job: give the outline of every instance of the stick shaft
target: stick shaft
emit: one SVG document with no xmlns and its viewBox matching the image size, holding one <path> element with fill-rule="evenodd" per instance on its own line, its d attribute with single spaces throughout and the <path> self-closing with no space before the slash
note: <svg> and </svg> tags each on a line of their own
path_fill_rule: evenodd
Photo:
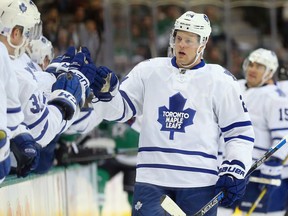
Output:
<svg viewBox="0 0 288 216">
<path fill-rule="evenodd" d="M 270 148 L 261 158 L 254 162 L 254 163 L 248 171 L 245 177 L 246 178 L 250 176 L 252 172 L 253 172 L 262 164 L 273 154 L 285 144 L 287 143 L 287 141 L 288 135 L 287 135 L 275 146 Z M 192 216 L 201 216 L 205 215 L 208 211 L 221 201 L 224 197 L 224 193 L 225 192 L 221 191 L 210 201 L 195 214 Z"/>
</svg>

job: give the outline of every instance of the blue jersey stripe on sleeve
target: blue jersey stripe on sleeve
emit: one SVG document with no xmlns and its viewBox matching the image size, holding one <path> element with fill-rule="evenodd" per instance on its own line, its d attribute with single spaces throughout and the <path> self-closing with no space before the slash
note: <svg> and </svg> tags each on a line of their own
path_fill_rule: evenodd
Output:
<svg viewBox="0 0 288 216">
<path fill-rule="evenodd" d="M 49 110 L 46 108 L 42 115 L 37 121 L 32 124 L 28 125 L 28 128 L 31 129 L 32 129 L 36 126 L 40 124 L 40 122 L 41 122 L 46 118 L 49 113 Z"/>
<path fill-rule="evenodd" d="M 17 107 L 15 108 L 7 108 L 7 114 L 14 114 L 20 112 L 21 112 L 21 107 Z"/>
<path fill-rule="evenodd" d="M 136 109 L 132 102 L 126 93 L 127 92 L 125 92 L 121 90 L 120 91 L 121 95 L 127 102 L 129 106 L 133 113 L 133 115 L 134 117 L 136 113 Z"/>
<path fill-rule="evenodd" d="M 240 139 L 252 142 L 254 142 L 254 138 L 242 135 L 238 135 L 240 136 L 236 136 L 224 138 L 225 143 L 226 142 L 231 140 L 232 139 Z"/>
<path fill-rule="evenodd" d="M 43 129 L 38 137 L 35 138 L 35 140 L 36 142 L 40 140 L 45 134 L 48 128 L 48 124 L 49 126 L 48 122 L 47 120 L 43 128 Z"/>
<path fill-rule="evenodd" d="M 279 131 L 288 130 L 288 128 L 273 128 L 275 129 L 270 129 L 270 132 Z"/>
<path fill-rule="evenodd" d="M 222 128 L 221 129 L 222 133 L 225 132 L 226 132 L 235 128 L 240 127 L 250 126 L 252 125 L 251 121 L 246 121 L 242 122 L 237 122 L 230 125 L 226 127 Z"/>
<path fill-rule="evenodd" d="M 79 119 L 74 122 L 73 121 L 73 125 L 77 124 L 88 117 L 89 117 L 92 112 L 93 109 L 90 108 L 86 114 Z"/>
</svg>

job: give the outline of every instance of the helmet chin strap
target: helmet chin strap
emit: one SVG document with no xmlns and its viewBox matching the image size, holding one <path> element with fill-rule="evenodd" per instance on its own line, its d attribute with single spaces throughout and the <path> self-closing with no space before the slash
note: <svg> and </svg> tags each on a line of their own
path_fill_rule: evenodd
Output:
<svg viewBox="0 0 288 216">
<path fill-rule="evenodd" d="M 12 44 L 10 35 L 7 35 L 7 41 L 10 47 L 11 46 L 13 49 L 14 47 L 14 55 L 10 55 L 9 53 L 9 56 L 13 59 L 18 58 L 20 55 L 24 53 L 21 49 L 22 48 L 24 48 L 24 52 L 25 50 L 24 46 L 26 42 L 26 40 L 24 37 L 22 42 L 21 44 L 17 46 L 18 45 L 14 45 Z"/>
<path fill-rule="evenodd" d="M 193 66 L 198 59 L 200 55 L 201 57 L 205 48 L 205 44 L 203 47 L 202 51 L 199 51 L 201 46 L 201 44 L 197 49 L 196 55 L 193 62 L 187 65 L 186 65 L 179 63 L 180 66 L 184 68 L 191 68 L 191 66 Z"/>
<path fill-rule="evenodd" d="M 268 80 L 272 78 L 272 77 L 268 69 L 267 68 L 262 77 L 262 80 L 258 86 L 259 87 L 265 84 Z"/>
</svg>

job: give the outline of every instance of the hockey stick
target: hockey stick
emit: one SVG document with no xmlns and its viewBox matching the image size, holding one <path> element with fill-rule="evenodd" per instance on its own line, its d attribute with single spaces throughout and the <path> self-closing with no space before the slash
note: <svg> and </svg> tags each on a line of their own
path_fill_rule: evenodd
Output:
<svg viewBox="0 0 288 216">
<path fill-rule="evenodd" d="M 249 179 L 250 182 L 265 184 L 270 185 L 280 186 L 281 184 L 281 180 L 279 179 L 273 179 L 261 178 L 253 176 L 252 175 Z"/>
<path fill-rule="evenodd" d="M 250 216 L 253 212 L 262 199 L 265 195 L 267 191 L 267 189 L 265 186 L 261 191 L 261 192 L 251 207 L 246 215 L 246 216 Z"/>
<path fill-rule="evenodd" d="M 245 177 L 246 178 L 250 176 L 252 172 L 253 172 L 262 164 L 273 154 L 285 144 L 287 143 L 288 135 L 282 138 L 282 140 L 275 146 L 270 148 L 260 159 L 256 160 L 249 170 L 248 171 Z M 205 215 L 208 211 L 222 200 L 224 196 L 224 192 L 222 191 L 221 191 L 209 202 L 197 212 L 194 216 L 201 216 Z"/>
<path fill-rule="evenodd" d="M 265 185 L 261 191 L 261 192 L 250 208 L 247 214 L 246 215 L 246 216 L 250 216 L 254 211 L 267 192 L 267 186 Z M 281 164 L 284 165 L 288 159 L 288 155 L 283 159 Z M 276 179 L 278 180 L 280 184 L 279 184 L 275 186 L 279 186 L 281 185 L 281 181 L 280 179 Z M 277 180 L 275 179 L 270 179 L 273 180 Z"/>
<path fill-rule="evenodd" d="M 186 215 L 181 209 L 169 196 L 165 195 L 164 194 L 161 198 L 161 205 L 164 210 L 167 211 L 170 215 L 175 216 L 186 216 Z"/>
<path fill-rule="evenodd" d="M 246 177 L 250 176 L 253 171 L 254 171 L 263 163 L 274 153 L 279 149 L 285 144 L 287 143 L 287 136 L 285 136 L 276 146 L 269 149 L 263 156 L 263 157 L 256 161 L 252 166 L 247 173 Z M 214 206 L 220 201 L 222 200 L 224 196 L 224 192 L 220 192 L 208 203 L 195 214 L 193 215 L 196 216 L 200 216 L 204 215 Z M 169 196 L 165 195 L 161 198 L 163 198 L 162 202 L 165 202 L 165 199 L 169 200 L 169 205 L 161 205 L 169 214 L 174 215 L 178 215 L 177 212 L 172 212 L 176 205 L 178 209 L 179 207 Z M 261 200 L 265 193 L 264 193 L 260 200 Z"/>
</svg>

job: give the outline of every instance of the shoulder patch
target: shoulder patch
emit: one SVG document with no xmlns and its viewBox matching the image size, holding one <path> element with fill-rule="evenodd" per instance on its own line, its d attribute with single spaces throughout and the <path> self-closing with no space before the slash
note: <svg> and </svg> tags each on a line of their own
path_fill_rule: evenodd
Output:
<svg viewBox="0 0 288 216">
<path fill-rule="evenodd" d="M 226 70 L 225 69 L 224 73 L 232 77 L 234 81 L 237 81 L 237 79 L 230 71 Z"/>
</svg>

